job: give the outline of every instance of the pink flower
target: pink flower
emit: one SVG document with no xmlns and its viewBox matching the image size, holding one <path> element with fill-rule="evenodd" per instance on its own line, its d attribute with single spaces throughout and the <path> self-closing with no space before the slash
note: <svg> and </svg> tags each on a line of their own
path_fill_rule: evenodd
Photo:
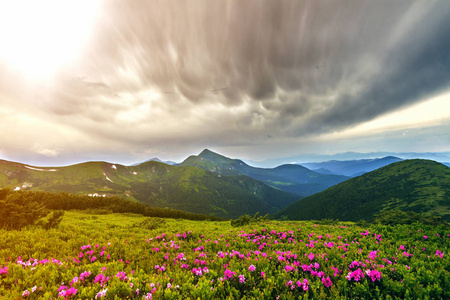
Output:
<svg viewBox="0 0 450 300">
<path fill-rule="evenodd" d="M 325 279 L 325 277 L 321 277 L 323 278 L 321 279 L 325 287 L 329 288 L 330 286 L 331 288 L 332 283 L 330 278 L 328 275 Z"/>
<path fill-rule="evenodd" d="M 127 277 L 125 272 L 121 271 L 120 271 L 116 274 L 116 278 L 117 276 L 120 280 L 125 281 L 127 280 Z"/>
<path fill-rule="evenodd" d="M 8 274 L 8 269 L 6 265 L 5 268 L 4 266 L 1 270 L 0 268 L 0 275 L 3 274 Z"/>
<path fill-rule="evenodd" d="M 101 290 L 100 293 L 99 291 L 95 297 L 96 298 L 101 298 L 105 296 L 106 296 L 107 289 L 103 289 L 105 290 Z"/>
<path fill-rule="evenodd" d="M 364 274 L 360 268 L 358 268 L 358 269 L 354 271 L 349 273 L 346 277 L 349 280 L 347 281 L 351 281 L 353 279 L 358 282 L 359 281 L 363 278 L 365 277 Z"/>
<path fill-rule="evenodd" d="M 309 283 L 307 279 L 305 279 L 304 279 L 302 284 L 301 282 L 301 286 L 304 291 L 308 291 L 309 287 Z M 300 281 L 297 282 L 298 287 L 300 287 Z"/>
<path fill-rule="evenodd" d="M 30 292 L 27 290 L 25 290 L 22 294 L 23 297 L 26 297 L 30 295 Z"/>
<path fill-rule="evenodd" d="M 263 271 L 261 271 L 261 277 L 264 278 L 265 276 L 265 272 Z"/>
<path fill-rule="evenodd" d="M 425 234 L 423 237 L 426 241 L 427 237 Z"/>
<path fill-rule="evenodd" d="M 254 272 L 256 269 L 256 268 L 253 264 L 251 265 L 250 265 L 248 269 L 250 272 Z"/>
<path fill-rule="evenodd" d="M 94 283 L 100 283 L 101 287 L 102 286 L 109 280 L 109 276 L 107 279 L 103 273 L 101 273 L 95 277 Z"/>
<path fill-rule="evenodd" d="M 308 256 L 308 258 L 312 261 L 314 258 L 315 257 L 314 253 L 310 253 Z"/>
<path fill-rule="evenodd" d="M 224 278 L 225 280 L 229 280 L 233 278 L 234 275 L 235 277 L 236 273 L 228 269 L 227 268 L 224 272 Z"/>
<path fill-rule="evenodd" d="M 375 260 L 377 255 L 377 251 L 371 251 L 368 257 L 373 260 Z"/>
<path fill-rule="evenodd" d="M 241 283 L 245 283 L 245 279 L 244 275 L 240 275 L 238 276 L 239 278 L 239 282 Z"/>
<path fill-rule="evenodd" d="M 75 295 L 77 293 L 77 289 L 73 287 L 70 288 L 65 291 L 65 295 L 66 297 L 68 296 Z"/>
<path fill-rule="evenodd" d="M 366 274 L 370 277 L 373 282 L 377 281 L 376 280 L 380 281 L 382 276 L 380 272 L 377 270 L 366 270 Z"/>
</svg>

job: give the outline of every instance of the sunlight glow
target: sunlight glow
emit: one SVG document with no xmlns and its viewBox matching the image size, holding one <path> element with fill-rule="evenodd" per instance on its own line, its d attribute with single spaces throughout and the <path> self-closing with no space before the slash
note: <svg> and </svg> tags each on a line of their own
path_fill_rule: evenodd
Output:
<svg viewBox="0 0 450 300">
<path fill-rule="evenodd" d="M 0 2 L 0 63 L 4 63 L 9 67 L 20 72 L 29 79 L 45 79 L 51 77 L 62 67 L 75 59 L 86 43 L 94 21 L 99 12 L 99 1 L 87 0 L 66 1 L 54 0 L 15 0 Z"/>
<path fill-rule="evenodd" d="M 376 132 L 414 128 L 421 127 L 433 126 L 448 123 L 450 119 L 450 93 L 445 93 L 421 102 L 417 104 L 398 111 L 391 112 L 385 115 L 379 117 L 371 121 L 364 123 L 344 132 L 349 135 L 356 134 L 366 134 Z"/>
</svg>

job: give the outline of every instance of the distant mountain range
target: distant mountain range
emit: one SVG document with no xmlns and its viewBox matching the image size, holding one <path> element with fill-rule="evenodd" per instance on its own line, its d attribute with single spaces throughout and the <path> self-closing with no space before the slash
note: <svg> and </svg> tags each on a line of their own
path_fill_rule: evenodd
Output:
<svg viewBox="0 0 450 300">
<path fill-rule="evenodd" d="M 263 161 L 256 161 L 246 160 L 246 162 L 254 166 L 263 167 L 272 167 L 287 163 L 292 164 L 301 164 L 317 162 L 323 162 L 336 160 L 341 161 L 347 161 L 382 158 L 389 156 L 397 157 L 401 159 L 426 159 L 436 161 L 450 166 L 450 152 L 372 152 L 368 153 L 352 152 L 345 152 L 331 155 L 315 154 L 305 154 L 282 158 L 262 160 Z"/>
<path fill-rule="evenodd" d="M 351 177 L 355 177 L 363 174 L 377 169 L 385 166 L 395 162 L 402 161 L 399 157 L 388 156 L 387 157 L 372 159 L 350 160 L 344 161 L 340 161 L 334 160 L 325 162 L 317 163 L 305 163 L 301 164 L 301 165 L 319 173 L 326 174 L 338 174 L 347 176 Z"/>
<path fill-rule="evenodd" d="M 314 195 L 299 200 L 274 215 L 275 218 L 294 220 L 321 219 L 335 219 L 353 221 L 363 219 L 368 221 L 372 220 L 377 213 L 388 210 L 397 209 L 404 211 L 412 211 L 432 215 L 441 215 L 443 219 L 450 220 L 450 168 L 438 162 L 428 160 L 417 159 L 397 162 L 358 177 L 353 178 Z"/>
<path fill-rule="evenodd" d="M 246 176 L 222 176 L 197 168 L 191 167 L 173 166 L 153 161 L 134 166 L 126 166 L 102 162 L 89 162 L 63 167 L 48 168 L 31 166 L 7 161 L 0 161 L 0 188 L 7 187 L 19 190 L 39 190 L 53 192 L 66 192 L 76 194 L 86 194 L 98 197 L 117 195 L 154 206 L 173 208 L 189 212 L 214 215 L 227 218 L 236 218 L 243 214 L 253 214 L 259 211 L 263 214 L 276 212 L 299 198 L 298 196 L 279 190 Z"/>
<path fill-rule="evenodd" d="M 130 166 L 137 166 L 143 163 L 150 162 L 152 161 L 159 162 L 170 165 L 175 165 L 176 163 L 177 162 L 169 161 L 163 161 L 158 158 L 152 158 L 143 162 L 137 163 L 136 163 Z"/>
<path fill-rule="evenodd" d="M 349 177 L 340 175 L 328 174 L 323 174 L 309 170 L 309 169 L 299 165 L 282 165 L 275 168 L 266 169 L 253 167 L 238 159 L 232 159 L 221 155 L 206 149 L 197 156 L 191 156 L 176 166 L 189 166 L 198 168 L 212 172 L 219 175 L 228 176 L 245 175 L 257 180 L 261 181 L 268 185 L 284 191 L 296 194 L 302 197 L 314 194 L 343 181 L 349 179 Z"/>
</svg>

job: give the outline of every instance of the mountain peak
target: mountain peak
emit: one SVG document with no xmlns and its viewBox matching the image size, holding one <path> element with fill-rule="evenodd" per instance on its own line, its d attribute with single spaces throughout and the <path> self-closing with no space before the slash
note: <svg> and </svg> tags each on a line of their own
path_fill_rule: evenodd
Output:
<svg viewBox="0 0 450 300">
<path fill-rule="evenodd" d="M 197 156 L 208 159 L 212 161 L 223 160 L 232 160 L 229 158 L 214 152 L 208 149 L 205 149 Z"/>
<path fill-rule="evenodd" d="M 218 154 L 206 148 L 199 154 L 199 156 L 213 154 L 219 155 Z"/>
</svg>

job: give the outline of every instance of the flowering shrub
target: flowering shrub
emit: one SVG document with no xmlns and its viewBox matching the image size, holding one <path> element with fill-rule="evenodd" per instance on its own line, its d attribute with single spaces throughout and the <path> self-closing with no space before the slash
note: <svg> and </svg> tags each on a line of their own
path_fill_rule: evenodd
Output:
<svg viewBox="0 0 450 300">
<path fill-rule="evenodd" d="M 311 222 L 265 221 L 238 227 L 231 226 L 230 222 L 173 220 L 167 219 L 154 229 L 140 228 L 144 218 L 138 215 L 124 214 L 92 215 L 69 211 L 57 229 L 45 230 L 39 227 L 16 231 L 0 230 L 0 297 L 7 299 L 21 298 L 30 299 L 124 299 L 198 299 L 251 298 L 271 299 L 326 298 L 409 298 L 450 299 L 450 260 L 448 255 L 450 239 L 447 227 L 415 224 L 388 226 L 377 224 L 362 228 L 352 223 L 315 224 Z"/>
</svg>

